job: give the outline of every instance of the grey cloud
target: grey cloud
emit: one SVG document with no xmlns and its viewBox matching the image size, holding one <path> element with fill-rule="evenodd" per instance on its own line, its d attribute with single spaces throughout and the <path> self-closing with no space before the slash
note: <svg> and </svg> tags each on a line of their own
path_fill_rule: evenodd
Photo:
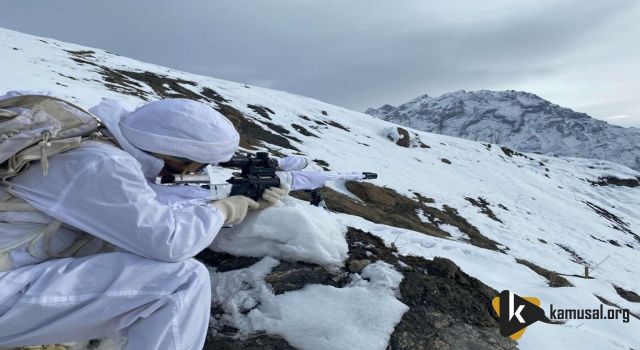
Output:
<svg viewBox="0 0 640 350">
<path fill-rule="evenodd" d="M 539 93 L 552 100 L 564 98 L 547 88 L 540 78 L 571 84 L 561 75 L 571 67 L 589 66 L 592 53 L 616 50 L 640 56 L 640 52 L 592 38 L 640 35 L 636 21 L 627 19 L 630 30 L 620 34 L 606 27 L 621 18 L 621 14 L 639 12 L 640 6 L 634 0 L 613 0 L 604 2 L 566 1 L 495 1 L 488 3 L 471 0 L 451 2 L 412 0 L 403 1 L 341 0 L 312 1 L 308 0 L 179 1 L 156 0 L 122 1 L 95 1 L 69 0 L 48 2 L 24 0 L 4 4 L 0 16 L 0 26 L 105 49 L 135 58 L 191 72 L 294 92 L 359 110 L 385 103 L 400 103 L 425 93 L 433 95 L 460 89 L 501 89 L 516 86 Z M 618 106 L 610 103 L 591 112 L 601 117 L 639 112 L 640 100 Z M 599 80 L 588 86 L 579 83 L 574 88 L 586 94 L 612 82 Z M 632 87 L 640 84 L 640 70 L 634 69 L 629 77 Z M 29 13 L 30 21 L 23 21 L 24 13 Z"/>
</svg>

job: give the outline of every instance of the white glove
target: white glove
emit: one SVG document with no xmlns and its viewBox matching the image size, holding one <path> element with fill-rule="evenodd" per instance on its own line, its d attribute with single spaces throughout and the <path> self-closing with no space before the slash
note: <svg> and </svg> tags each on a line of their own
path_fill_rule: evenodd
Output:
<svg viewBox="0 0 640 350">
<path fill-rule="evenodd" d="M 287 171 L 305 169 L 308 165 L 308 159 L 302 156 L 292 155 L 294 156 L 289 156 L 278 158 L 278 164 L 279 170 Z"/>
<path fill-rule="evenodd" d="M 285 184 L 281 184 L 280 187 L 271 187 L 266 189 L 263 193 L 262 198 L 258 201 L 259 207 L 258 209 L 264 209 L 276 205 L 281 198 L 289 194 L 289 187 Z"/>
<path fill-rule="evenodd" d="M 242 221 L 245 217 L 249 209 L 255 210 L 259 208 L 260 204 L 248 197 L 237 195 L 218 200 L 211 203 L 212 206 L 219 209 L 225 217 L 225 224 L 236 224 Z"/>
</svg>

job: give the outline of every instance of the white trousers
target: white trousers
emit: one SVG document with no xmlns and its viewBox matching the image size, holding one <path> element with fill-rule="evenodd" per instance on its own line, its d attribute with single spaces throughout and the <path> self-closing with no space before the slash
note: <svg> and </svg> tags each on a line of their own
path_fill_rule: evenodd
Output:
<svg viewBox="0 0 640 350">
<path fill-rule="evenodd" d="M 109 253 L 80 258 L 57 259 L 0 273 L 0 347 L 9 347 L 82 341 L 99 338 L 128 337 L 125 349 L 130 350 L 202 349 L 207 332 L 210 315 L 211 289 L 209 272 L 202 264 L 192 259 L 176 263 L 160 262 L 125 253 Z"/>
</svg>

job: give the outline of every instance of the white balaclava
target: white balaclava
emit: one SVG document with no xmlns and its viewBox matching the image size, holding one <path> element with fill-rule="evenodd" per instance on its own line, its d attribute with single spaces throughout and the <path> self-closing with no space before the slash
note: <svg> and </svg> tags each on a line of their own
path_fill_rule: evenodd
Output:
<svg viewBox="0 0 640 350">
<path fill-rule="evenodd" d="M 206 104 L 192 100 L 179 99 L 164 99 L 148 103 L 140 107 L 122 119 L 119 124 L 123 136 L 135 147 L 145 151 L 166 155 L 185 158 L 201 163 L 217 163 L 227 161 L 232 157 L 239 144 L 239 135 L 231 122 L 221 114 Z"/>
</svg>

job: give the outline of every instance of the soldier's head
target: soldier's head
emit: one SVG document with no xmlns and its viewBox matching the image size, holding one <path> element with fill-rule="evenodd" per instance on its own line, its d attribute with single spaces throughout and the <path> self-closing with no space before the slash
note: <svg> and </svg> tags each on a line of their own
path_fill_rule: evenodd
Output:
<svg viewBox="0 0 640 350">
<path fill-rule="evenodd" d="M 228 119 L 208 105 L 197 101 L 186 99 L 164 99 L 145 104 L 124 118 L 120 123 L 120 128 L 123 135 L 133 146 L 163 159 L 167 169 L 173 172 L 195 171 L 207 164 L 214 164 L 227 161 L 233 156 L 239 144 L 239 135 L 233 125 Z"/>
</svg>

